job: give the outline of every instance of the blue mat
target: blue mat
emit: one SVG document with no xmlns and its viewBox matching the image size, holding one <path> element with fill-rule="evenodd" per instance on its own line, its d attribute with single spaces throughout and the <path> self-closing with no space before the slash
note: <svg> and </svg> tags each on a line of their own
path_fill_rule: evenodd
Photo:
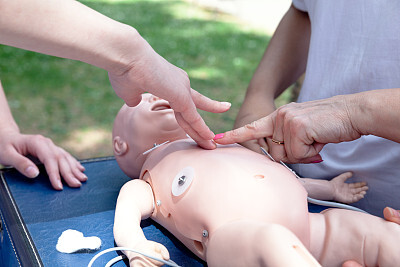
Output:
<svg viewBox="0 0 400 267">
<path fill-rule="evenodd" d="M 114 247 L 113 226 L 115 205 L 119 191 L 123 184 L 130 180 L 119 168 L 114 158 L 102 158 L 82 162 L 86 169 L 85 173 L 89 179 L 78 190 L 64 186 L 64 190 L 60 192 L 53 190 L 43 168 L 41 170 L 42 175 L 34 180 L 25 178 L 14 169 L 3 170 L 1 174 L 0 202 L 2 222 L 6 233 L 0 245 L 1 257 L 0 261 L 4 267 L 11 266 L 69 266 L 73 267 L 86 266 L 96 253 L 84 253 L 66 254 L 58 252 L 55 247 L 59 236 L 65 229 L 74 229 L 80 231 L 86 236 L 98 236 L 102 241 L 101 250 Z M 204 266 L 205 264 L 183 246 L 180 242 L 158 225 L 150 220 L 144 220 L 141 225 L 147 238 L 161 243 L 167 247 L 173 260 L 178 264 L 184 266 Z M 117 256 L 117 252 L 111 252 L 102 256 L 95 262 L 94 266 L 103 266 L 111 259 Z M 113 266 L 127 266 L 122 261 Z"/>
<path fill-rule="evenodd" d="M 27 179 L 14 169 L 5 169 L 1 171 L 0 198 L 1 218 L 4 230 L 1 235 L 0 252 L 0 262 L 2 267 L 25 266 L 29 267 L 40 266 L 60 266 L 73 267 L 86 266 L 96 253 L 84 253 L 66 254 L 56 251 L 56 245 L 58 238 L 65 229 L 74 229 L 80 231 L 86 236 L 98 236 L 102 241 L 101 250 L 114 247 L 113 231 L 114 211 L 117 198 L 120 189 L 124 183 L 130 180 L 119 168 L 114 158 L 101 158 L 82 162 L 86 169 L 85 173 L 89 179 L 81 188 L 75 189 L 65 186 L 63 191 L 57 191 L 52 188 L 43 168 L 41 166 L 41 175 L 35 179 Z M 169 251 L 172 259 L 181 266 L 205 266 L 206 264 L 189 251 L 176 239 L 157 224 L 149 219 L 142 222 L 142 227 L 147 238 L 165 245 Z M 111 252 L 102 256 L 95 262 L 94 267 L 103 266 L 111 259 L 117 256 L 117 252 Z M 309 208 L 311 212 L 319 212 L 325 208 L 311 204 Z M 113 266 L 127 266 L 122 261 Z"/>
</svg>

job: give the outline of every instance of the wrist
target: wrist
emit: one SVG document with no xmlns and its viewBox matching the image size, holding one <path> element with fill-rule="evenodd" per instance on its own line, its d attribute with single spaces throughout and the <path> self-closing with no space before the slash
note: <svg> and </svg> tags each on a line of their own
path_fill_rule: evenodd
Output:
<svg viewBox="0 0 400 267">
<path fill-rule="evenodd" d="M 126 72 L 134 66 L 143 56 L 146 50 L 152 49 L 148 43 L 139 33 L 136 29 L 128 25 L 123 25 L 116 35 L 113 47 L 114 52 L 108 56 L 108 64 L 103 68 L 112 74 L 119 76 Z"/>
<path fill-rule="evenodd" d="M 370 134 L 370 130 L 373 125 L 370 125 L 371 120 L 371 116 L 373 116 L 372 107 L 373 103 L 370 101 L 375 101 L 369 97 L 368 98 L 368 94 L 361 93 L 354 94 L 345 96 L 345 102 L 347 107 L 349 120 L 352 127 L 354 131 L 361 135 L 366 135 Z"/>
<path fill-rule="evenodd" d="M 0 134 L 9 133 L 20 133 L 20 130 L 18 126 L 14 120 L 13 119 L 8 121 L 6 122 L 8 123 L 4 124 L 0 122 Z"/>
</svg>

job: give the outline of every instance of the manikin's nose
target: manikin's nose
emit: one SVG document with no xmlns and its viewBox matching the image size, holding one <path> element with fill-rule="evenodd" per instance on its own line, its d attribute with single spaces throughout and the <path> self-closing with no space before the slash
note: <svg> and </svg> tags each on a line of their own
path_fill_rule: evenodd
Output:
<svg viewBox="0 0 400 267">
<path fill-rule="evenodd" d="M 156 96 L 152 95 L 149 100 L 150 103 L 161 100 L 162 99 Z"/>
</svg>

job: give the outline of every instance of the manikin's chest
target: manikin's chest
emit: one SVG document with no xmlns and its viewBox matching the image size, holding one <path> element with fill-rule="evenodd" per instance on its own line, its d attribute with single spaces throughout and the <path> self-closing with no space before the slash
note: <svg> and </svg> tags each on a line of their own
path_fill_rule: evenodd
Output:
<svg viewBox="0 0 400 267">
<path fill-rule="evenodd" d="M 250 219 L 263 222 L 270 222 L 282 224 L 294 230 L 304 231 L 303 227 L 299 221 L 307 222 L 307 215 L 306 194 L 304 189 L 292 175 L 278 165 L 273 164 L 264 157 L 235 146 L 211 151 L 199 149 L 182 149 L 167 151 L 163 151 L 153 158 L 154 164 L 145 164 L 144 169 L 149 175 L 148 182 L 152 185 L 156 206 L 152 218 L 170 231 L 191 249 L 190 242 L 206 243 L 208 237 L 218 228 L 231 221 L 242 219 Z M 289 213 L 282 211 L 286 210 L 293 210 Z"/>
</svg>

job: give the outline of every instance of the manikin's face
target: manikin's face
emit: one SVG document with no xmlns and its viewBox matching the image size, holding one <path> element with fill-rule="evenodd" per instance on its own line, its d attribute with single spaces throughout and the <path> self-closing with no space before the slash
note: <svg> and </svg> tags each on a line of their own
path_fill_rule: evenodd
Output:
<svg viewBox="0 0 400 267">
<path fill-rule="evenodd" d="M 134 161 L 135 174 L 139 168 L 139 171 L 145 159 L 144 152 L 154 147 L 154 144 L 160 144 L 166 141 L 172 141 L 187 138 L 186 134 L 178 124 L 175 118 L 174 113 L 168 102 L 150 94 L 143 94 L 141 103 L 134 107 L 123 106 L 117 116 L 114 123 L 113 134 L 114 143 L 116 136 L 120 136 L 128 145 L 128 152 L 120 157 L 131 163 L 126 168 L 130 169 Z M 123 170 L 127 173 L 133 173 L 129 170 Z M 116 153 L 117 161 L 119 156 Z M 118 162 L 122 161 L 121 158 Z"/>
</svg>

